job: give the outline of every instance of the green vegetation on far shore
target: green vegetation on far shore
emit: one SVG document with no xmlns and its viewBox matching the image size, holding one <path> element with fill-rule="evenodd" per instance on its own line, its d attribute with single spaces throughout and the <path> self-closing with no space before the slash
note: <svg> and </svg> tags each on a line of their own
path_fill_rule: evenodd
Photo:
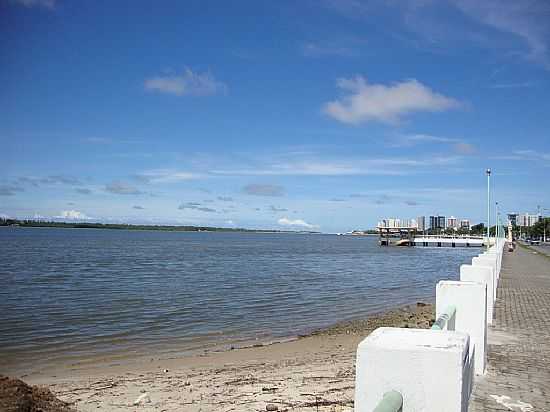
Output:
<svg viewBox="0 0 550 412">
<path fill-rule="evenodd" d="M 53 228 L 76 228 L 99 229 L 136 230 L 174 231 L 183 232 L 237 232 L 260 233 L 319 233 L 310 231 L 295 231 L 273 230 L 235 228 L 220 227 L 196 226 L 160 225 L 117 224 L 93 222 L 70 222 L 48 221 L 41 221 L 29 219 L 19 220 L 21 219 L 4 219 L 0 218 L 0 226 L 36 227 Z"/>
</svg>

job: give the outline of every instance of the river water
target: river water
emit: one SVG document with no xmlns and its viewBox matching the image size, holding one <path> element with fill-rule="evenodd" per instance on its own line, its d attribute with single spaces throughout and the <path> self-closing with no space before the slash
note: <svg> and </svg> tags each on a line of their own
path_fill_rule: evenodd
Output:
<svg viewBox="0 0 550 412">
<path fill-rule="evenodd" d="M 473 248 L 416 248 L 378 247 L 377 237 L 358 237 L 329 235 L 136 231 L 119 230 L 2 228 L 0 232 L 0 369 L 17 366 L 19 370 L 68 358 L 78 359 L 121 353 L 178 353 L 292 336 L 341 321 L 362 317 L 394 307 L 434 298 L 436 282 L 441 279 L 458 279 L 459 265 L 467 262 L 480 251 Z"/>
</svg>

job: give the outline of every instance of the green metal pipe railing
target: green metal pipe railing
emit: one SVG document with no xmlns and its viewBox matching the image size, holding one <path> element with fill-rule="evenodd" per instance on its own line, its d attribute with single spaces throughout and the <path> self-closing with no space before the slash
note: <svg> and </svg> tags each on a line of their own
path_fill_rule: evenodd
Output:
<svg viewBox="0 0 550 412">
<path fill-rule="evenodd" d="M 456 312 L 456 308 L 454 305 L 450 305 L 452 306 L 447 307 L 444 312 L 440 315 L 430 329 L 435 330 L 442 330 L 450 319 L 455 316 Z"/>
<path fill-rule="evenodd" d="M 384 394 L 382 399 L 373 411 L 374 412 L 402 412 L 403 404 L 403 399 L 402 395 L 398 392 L 393 390 Z"/>
</svg>

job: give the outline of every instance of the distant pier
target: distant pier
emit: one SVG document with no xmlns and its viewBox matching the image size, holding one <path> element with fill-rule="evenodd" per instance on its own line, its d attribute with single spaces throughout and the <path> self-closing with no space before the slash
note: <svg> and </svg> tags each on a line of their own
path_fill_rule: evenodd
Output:
<svg viewBox="0 0 550 412">
<path fill-rule="evenodd" d="M 419 234 L 418 227 L 378 227 L 379 239 L 380 246 L 401 246 L 434 247 L 481 247 L 485 245 L 486 238 L 481 236 L 463 235 L 429 235 Z"/>
<path fill-rule="evenodd" d="M 485 243 L 485 239 L 480 236 L 450 236 L 428 235 L 414 237 L 411 246 L 436 247 L 482 247 Z"/>
</svg>

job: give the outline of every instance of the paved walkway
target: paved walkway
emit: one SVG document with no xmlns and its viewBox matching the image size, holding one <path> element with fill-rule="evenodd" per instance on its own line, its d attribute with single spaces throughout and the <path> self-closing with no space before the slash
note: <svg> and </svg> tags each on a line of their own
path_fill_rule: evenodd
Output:
<svg viewBox="0 0 550 412">
<path fill-rule="evenodd" d="M 550 412 L 550 259 L 518 246 L 513 253 L 505 253 L 497 295 L 494 321 L 488 332 L 488 370 L 485 377 L 476 380 L 470 404 L 470 412 L 495 411 Z"/>
</svg>

